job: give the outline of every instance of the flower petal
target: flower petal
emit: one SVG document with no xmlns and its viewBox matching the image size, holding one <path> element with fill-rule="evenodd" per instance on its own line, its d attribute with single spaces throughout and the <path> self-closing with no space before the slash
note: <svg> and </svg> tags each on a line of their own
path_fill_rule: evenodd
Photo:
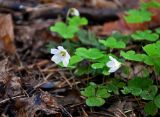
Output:
<svg viewBox="0 0 160 117">
<path fill-rule="evenodd" d="M 111 73 L 115 72 L 116 70 L 117 72 L 117 68 L 113 67 L 111 68 L 110 68 L 108 72 Z"/>
<path fill-rule="evenodd" d="M 56 54 L 60 51 L 58 49 L 51 49 L 51 54 Z"/>
<path fill-rule="evenodd" d="M 63 64 L 66 68 L 67 67 L 69 63 L 69 59 L 68 58 L 64 58 L 63 60 Z"/>
<path fill-rule="evenodd" d="M 70 59 L 70 54 L 69 56 L 68 52 L 66 52 L 66 58 L 69 59 Z"/>
<path fill-rule="evenodd" d="M 113 61 L 114 60 L 116 59 L 111 56 L 109 56 L 109 59 Z"/>
<path fill-rule="evenodd" d="M 115 63 L 113 61 L 109 61 L 106 63 L 107 67 L 110 67 L 108 68 L 115 66 Z"/>
<path fill-rule="evenodd" d="M 59 56 L 55 55 L 50 59 L 57 64 L 61 62 L 61 58 Z"/>
<path fill-rule="evenodd" d="M 58 46 L 58 50 L 63 51 L 67 51 L 62 47 L 64 46 Z"/>
</svg>

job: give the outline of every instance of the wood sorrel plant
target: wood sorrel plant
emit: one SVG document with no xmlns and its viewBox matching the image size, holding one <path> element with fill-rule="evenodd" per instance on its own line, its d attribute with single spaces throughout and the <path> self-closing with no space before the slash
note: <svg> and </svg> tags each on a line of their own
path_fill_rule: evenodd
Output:
<svg viewBox="0 0 160 117">
<path fill-rule="evenodd" d="M 86 97 L 86 104 L 89 106 L 101 106 L 105 103 L 105 99 L 111 97 L 111 95 L 118 95 L 120 91 L 125 95 L 131 95 L 140 97 L 145 103 L 144 107 L 144 111 L 149 115 L 155 115 L 160 107 L 160 94 L 158 94 L 158 90 L 159 90 L 158 86 L 154 84 L 154 79 L 151 79 L 149 70 L 147 68 L 153 69 L 151 74 L 156 74 L 153 76 L 159 76 L 160 74 L 160 27 L 153 31 L 151 30 L 137 31 L 130 35 L 126 36 L 117 33 L 110 36 L 105 39 L 99 39 L 91 32 L 80 29 L 81 26 L 87 25 L 88 22 L 86 18 L 81 18 L 80 16 L 76 16 L 71 18 L 67 18 L 67 23 L 59 22 L 50 27 L 51 31 L 58 33 L 63 39 L 70 39 L 69 44 L 77 47 L 71 52 L 71 56 L 68 64 L 64 64 L 62 58 L 58 58 L 62 61 L 57 62 L 60 66 L 64 66 L 74 70 L 76 75 L 81 75 L 88 74 L 92 75 L 101 74 L 110 77 L 110 74 L 116 72 L 122 66 L 119 72 L 124 72 L 124 67 L 126 67 L 125 63 L 127 62 L 139 64 L 143 64 L 144 66 L 143 74 L 140 76 L 136 75 L 126 82 L 126 83 L 116 78 L 112 79 L 111 82 L 106 83 L 99 85 L 92 83 L 81 91 L 81 94 Z M 142 3 L 138 10 L 129 10 L 125 16 L 125 20 L 129 23 L 142 23 L 148 21 L 150 21 L 152 17 L 152 13 L 148 9 L 152 7 L 160 8 L 160 4 L 157 0 L 152 0 L 147 3 Z M 141 45 L 137 45 L 138 47 L 138 51 L 131 49 L 126 48 L 136 42 L 141 42 Z M 79 38 L 79 42 L 72 41 L 75 35 Z M 112 53 L 116 49 L 116 54 Z M 129 71 L 124 73 L 129 74 Z M 52 52 L 52 54 L 58 54 Z M 132 69 L 131 67 L 128 69 Z M 120 78 L 123 79 L 123 77 Z"/>
</svg>

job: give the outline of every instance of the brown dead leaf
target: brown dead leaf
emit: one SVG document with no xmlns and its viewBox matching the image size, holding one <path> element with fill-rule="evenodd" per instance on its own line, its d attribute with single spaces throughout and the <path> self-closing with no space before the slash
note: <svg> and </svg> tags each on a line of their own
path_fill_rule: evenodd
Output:
<svg viewBox="0 0 160 117">
<path fill-rule="evenodd" d="M 60 113 L 60 107 L 57 103 L 55 99 L 50 94 L 46 92 L 42 92 L 41 94 L 38 94 L 31 97 L 18 99 L 16 101 L 16 107 L 19 111 L 16 112 L 17 116 L 18 117 L 37 117 L 39 112 L 40 115 L 40 112 L 45 112 L 45 115 L 51 115 L 55 117 L 59 117 L 61 116 Z"/>
<path fill-rule="evenodd" d="M 119 20 L 117 21 L 106 23 L 103 25 L 102 34 L 103 35 L 109 35 L 113 33 L 115 31 L 121 32 L 123 34 L 130 34 L 136 31 L 137 30 L 145 30 L 149 28 L 153 28 L 158 27 L 160 26 L 160 19 L 159 15 L 160 13 L 160 9 L 156 8 L 150 8 L 149 11 L 151 11 L 153 15 L 152 18 L 152 20 L 148 22 L 140 23 L 134 23 L 130 24 L 125 21 L 124 16 L 125 14 L 124 13 L 120 13 L 119 16 Z M 160 0 L 159 1 L 160 3 Z"/>
<path fill-rule="evenodd" d="M 0 49 L 1 49 L 13 54 L 15 53 L 15 46 L 13 42 L 14 40 L 14 32 L 12 18 L 10 14 L 0 14 Z"/>
<path fill-rule="evenodd" d="M 137 30 L 146 30 L 148 27 L 148 23 L 139 24 L 141 23 L 128 24 L 124 19 L 123 14 L 121 14 L 119 15 L 120 19 L 117 21 L 106 23 L 104 25 L 102 31 L 103 29 L 102 34 L 103 35 L 110 35 L 115 31 L 121 32 L 123 34 L 129 34 Z"/>
<path fill-rule="evenodd" d="M 117 6 L 114 2 L 105 0 L 87 0 L 85 1 L 87 6 L 99 8 L 117 8 Z"/>
</svg>

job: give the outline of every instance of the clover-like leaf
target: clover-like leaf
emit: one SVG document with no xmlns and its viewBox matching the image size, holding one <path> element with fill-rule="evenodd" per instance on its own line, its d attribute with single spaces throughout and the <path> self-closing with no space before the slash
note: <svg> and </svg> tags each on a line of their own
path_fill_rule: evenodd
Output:
<svg viewBox="0 0 160 117">
<path fill-rule="evenodd" d="M 117 41 L 114 37 L 110 37 L 105 40 L 99 40 L 99 42 L 103 44 L 105 46 L 111 48 L 125 48 L 126 46 L 126 44 L 122 41 Z"/>
<path fill-rule="evenodd" d="M 137 77 L 133 79 L 128 81 L 128 87 L 134 87 L 144 89 L 148 89 L 148 87 L 150 87 L 153 83 L 153 82 L 151 79 L 147 78 L 141 78 Z"/>
<path fill-rule="evenodd" d="M 102 98 L 96 97 L 90 97 L 86 99 L 86 103 L 87 105 L 92 107 L 97 106 L 97 107 L 102 106 L 105 102 L 106 101 Z"/>
<path fill-rule="evenodd" d="M 130 90 L 132 95 L 137 96 L 138 96 L 142 93 L 142 89 L 141 88 L 133 87 L 129 87 Z"/>
<path fill-rule="evenodd" d="M 157 95 L 154 100 L 155 105 L 159 108 L 160 108 L 160 95 Z"/>
<path fill-rule="evenodd" d="M 147 2 L 142 2 L 141 4 L 141 8 L 145 9 L 152 8 L 160 8 L 160 2 L 156 0 L 151 0 Z"/>
<path fill-rule="evenodd" d="M 160 34 L 160 28 L 157 28 L 156 31 L 156 33 Z"/>
<path fill-rule="evenodd" d="M 148 11 L 144 9 L 137 10 L 133 9 L 134 10 L 130 10 L 128 11 L 126 17 L 125 15 L 125 20 L 129 23 L 141 23 L 145 22 L 150 21 L 152 16 L 151 12 Z"/>
<path fill-rule="evenodd" d="M 59 22 L 57 23 L 53 26 L 50 27 L 50 30 L 54 32 L 56 32 L 61 36 L 66 39 L 73 38 L 75 33 L 78 32 L 79 28 L 78 30 L 78 27 L 70 25 L 69 26 L 62 22 Z"/>
<path fill-rule="evenodd" d="M 75 54 L 85 59 L 89 59 L 94 60 L 102 58 L 104 56 L 103 51 L 102 53 L 99 49 L 93 48 L 88 49 L 84 48 L 77 48 Z"/>
<path fill-rule="evenodd" d="M 153 101 L 151 101 L 145 105 L 144 108 L 145 113 L 149 114 L 147 115 L 152 115 L 152 116 L 156 115 L 157 111 L 158 113 L 158 108 L 156 106 Z"/>
<path fill-rule="evenodd" d="M 159 35 L 155 33 L 151 33 L 153 32 L 150 30 L 146 30 L 144 31 L 137 31 L 133 34 L 130 36 L 135 40 L 142 40 L 155 41 L 159 38 Z"/>
<path fill-rule="evenodd" d="M 87 25 L 88 24 L 88 20 L 85 18 L 79 16 L 75 16 L 73 17 L 68 19 L 69 21 L 69 25 L 80 27 L 79 26 Z"/>
<path fill-rule="evenodd" d="M 95 63 L 90 66 L 94 69 L 100 69 L 104 67 L 106 65 L 103 63 Z"/>
<path fill-rule="evenodd" d="M 139 96 L 142 92 L 142 89 L 141 88 L 135 87 L 126 86 L 122 88 L 124 89 L 122 90 L 121 90 L 123 94 L 129 94 L 130 93 L 135 96 Z"/>
<path fill-rule="evenodd" d="M 83 45 L 88 45 L 99 48 L 102 49 L 100 48 L 105 49 L 104 46 L 101 45 L 98 41 L 98 39 L 94 33 L 90 31 L 83 30 L 79 30 L 77 34 L 78 37 L 80 41 Z"/>
<path fill-rule="evenodd" d="M 124 58 L 128 60 L 139 61 L 140 62 L 141 60 L 142 62 L 145 55 L 143 54 L 136 54 L 135 51 L 131 50 L 126 52 L 122 51 L 121 50 L 120 55 L 124 57 Z"/>
<path fill-rule="evenodd" d="M 160 41 L 155 42 L 157 43 L 149 44 L 143 47 L 143 49 L 149 56 L 154 57 L 159 57 L 160 55 L 160 45 L 159 47 Z"/>
<path fill-rule="evenodd" d="M 110 96 L 110 95 L 107 90 L 108 89 L 104 88 L 98 87 L 97 91 L 96 92 L 96 97 L 105 98 L 111 97 Z"/>
<path fill-rule="evenodd" d="M 143 98 L 141 99 L 148 100 L 153 100 L 155 96 L 156 95 L 158 90 L 157 86 L 153 86 L 155 85 L 151 86 L 146 90 L 142 91 L 141 95 L 139 95 Z"/>
<path fill-rule="evenodd" d="M 86 87 L 84 91 L 81 91 L 81 93 L 83 96 L 90 97 L 94 97 L 96 92 L 96 86 L 92 85 L 88 85 L 90 86 Z"/>
<path fill-rule="evenodd" d="M 83 60 L 84 59 L 79 56 L 75 55 L 71 57 L 70 60 L 68 67 L 74 67 L 74 65 L 75 65 Z"/>
<path fill-rule="evenodd" d="M 122 90 L 121 91 L 122 93 L 126 95 L 127 94 L 131 93 L 131 91 L 129 87 L 128 86 L 124 86 Z"/>
<path fill-rule="evenodd" d="M 148 55 L 151 62 L 152 60 L 154 67 L 155 65 L 155 68 L 158 74 L 160 74 L 160 60 L 159 62 L 160 58 L 160 48 L 159 44 L 160 46 L 160 41 L 155 42 L 157 43 L 149 44 L 143 47 L 143 49 Z"/>
</svg>

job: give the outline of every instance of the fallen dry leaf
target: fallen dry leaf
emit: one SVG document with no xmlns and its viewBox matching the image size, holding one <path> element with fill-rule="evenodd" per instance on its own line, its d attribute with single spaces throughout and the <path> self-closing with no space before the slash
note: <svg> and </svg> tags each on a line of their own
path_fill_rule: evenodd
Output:
<svg viewBox="0 0 160 117">
<path fill-rule="evenodd" d="M 4 50 L 10 53 L 14 54 L 16 50 L 15 47 L 14 42 L 13 44 L 14 38 L 14 30 L 13 25 L 12 18 L 10 14 L 0 14 L 0 49 Z"/>
<path fill-rule="evenodd" d="M 109 35 L 113 33 L 115 31 L 121 32 L 123 34 L 130 34 L 138 30 L 145 30 L 149 28 L 153 28 L 158 27 L 160 26 L 160 19 L 159 15 L 160 13 L 160 9 L 156 8 L 150 8 L 149 10 L 152 12 L 153 16 L 152 15 L 152 20 L 148 22 L 140 23 L 134 23 L 130 24 L 125 21 L 124 17 L 125 13 L 120 13 L 119 16 L 119 20 L 117 21 L 109 22 L 108 24 L 108 22 L 103 25 L 102 34 L 103 35 Z"/>
</svg>

